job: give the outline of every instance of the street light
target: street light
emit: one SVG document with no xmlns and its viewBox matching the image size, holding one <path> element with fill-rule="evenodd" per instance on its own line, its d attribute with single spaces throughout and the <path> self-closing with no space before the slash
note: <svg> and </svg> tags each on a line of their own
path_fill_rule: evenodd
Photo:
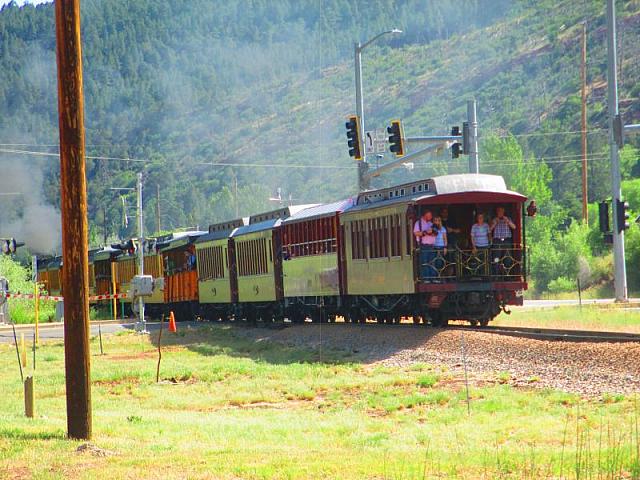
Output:
<svg viewBox="0 0 640 480">
<path fill-rule="evenodd" d="M 362 50 L 374 42 L 381 37 L 388 34 L 398 34 L 403 33 L 401 29 L 394 28 L 394 29 L 382 32 L 374 36 L 363 44 L 357 41 L 354 45 L 355 69 L 356 95 L 356 113 L 360 120 L 360 128 L 363 136 L 365 131 L 364 110 L 362 90 L 362 65 L 361 60 L 362 54 Z M 358 188 L 360 192 L 368 188 L 368 181 L 365 180 L 365 174 L 368 168 L 366 161 L 366 150 L 363 154 L 363 160 L 358 162 Z"/>
</svg>

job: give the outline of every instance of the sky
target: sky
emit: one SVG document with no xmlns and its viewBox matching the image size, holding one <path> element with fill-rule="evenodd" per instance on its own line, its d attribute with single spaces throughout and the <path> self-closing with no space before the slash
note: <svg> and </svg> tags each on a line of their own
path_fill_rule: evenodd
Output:
<svg viewBox="0 0 640 480">
<path fill-rule="evenodd" d="M 54 0 L 16 0 L 16 1 L 18 5 L 22 5 L 26 3 L 37 4 L 51 2 Z M 9 3 L 10 3 L 11 0 L 0 0 L 0 7 L 1 7 Z"/>
</svg>

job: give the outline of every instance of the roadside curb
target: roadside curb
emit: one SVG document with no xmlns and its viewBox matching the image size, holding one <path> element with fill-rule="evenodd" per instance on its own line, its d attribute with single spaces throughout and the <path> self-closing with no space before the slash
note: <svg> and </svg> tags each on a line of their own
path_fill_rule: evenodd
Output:
<svg viewBox="0 0 640 480">
<path fill-rule="evenodd" d="M 115 324 L 131 324 L 136 322 L 129 319 L 120 319 L 118 320 L 107 320 L 91 321 L 90 324 L 91 326 Z M 63 327 L 64 322 L 48 322 L 44 323 L 40 323 L 38 326 L 39 330 L 46 329 L 54 328 Z M 15 328 L 17 331 L 22 330 L 31 330 L 35 329 L 35 324 L 15 324 Z M 0 327 L 0 332 L 7 331 L 11 331 L 13 327 L 11 324 L 2 324 Z"/>
</svg>

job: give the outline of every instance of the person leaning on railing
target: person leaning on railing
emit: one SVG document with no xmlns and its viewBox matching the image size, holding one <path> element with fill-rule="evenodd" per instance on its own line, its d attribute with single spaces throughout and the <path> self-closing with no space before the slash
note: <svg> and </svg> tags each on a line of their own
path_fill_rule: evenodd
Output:
<svg viewBox="0 0 640 480">
<path fill-rule="evenodd" d="M 439 216 L 435 216 L 433 222 L 433 230 L 435 234 L 434 251 L 435 252 L 433 264 L 437 276 L 441 277 L 445 275 L 445 271 L 447 251 L 448 242 L 447 229 L 442 224 L 442 218 Z"/>
<path fill-rule="evenodd" d="M 478 213 L 476 217 L 476 223 L 472 226 L 471 231 L 471 238 L 472 250 L 475 255 L 479 249 L 485 250 L 489 248 L 490 243 L 489 239 L 490 229 L 489 225 L 484 222 L 484 216 L 482 213 Z"/>
<path fill-rule="evenodd" d="M 491 225 L 494 264 L 495 268 L 495 274 L 502 275 L 509 272 L 511 268 L 511 262 L 507 260 L 507 253 L 512 247 L 512 243 L 513 231 L 516 227 L 510 218 L 506 216 L 504 207 L 496 207 L 496 217 L 492 220 Z"/>
<path fill-rule="evenodd" d="M 436 276 L 436 272 L 432 265 L 435 258 L 435 253 L 434 246 L 436 238 L 436 234 L 433 230 L 432 213 L 430 210 L 425 210 L 421 218 L 416 221 L 414 225 L 414 234 L 416 241 L 420 247 L 420 276 L 424 279 L 431 279 Z"/>
</svg>

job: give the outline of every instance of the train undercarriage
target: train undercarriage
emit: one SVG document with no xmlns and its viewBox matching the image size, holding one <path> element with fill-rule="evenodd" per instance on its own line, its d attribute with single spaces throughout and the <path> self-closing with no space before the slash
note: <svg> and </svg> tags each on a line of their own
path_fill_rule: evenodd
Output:
<svg viewBox="0 0 640 480">
<path fill-rule="evenodd" d="M 317 323 L 340 321 L 351 323 L 375 322 L 392 324 L 404 321 L 440 327 L 446 326 L 451 321 L 465 321 L 474 326 L 485 326 L 501 312 L 510 313 L 506 305 L 517 303 L 515 292 L 509 291 L 467 291 L 465 292 L 400 294 L 396 295 L 359 295 L 335 297 L 289 297 L 282 301 L 271 302 L 230 304 L 202 304 L 192 303 L 185 305 L 177 304 L 166 306 L 166 313 L 173 308 L 175 316 L 180 320 L 198 319 L 213 321 L 246 321 L 250 323 L 264 322 L 269 323 L 285 320 L 292 323 L 312 322 Z"/>
</svg>

